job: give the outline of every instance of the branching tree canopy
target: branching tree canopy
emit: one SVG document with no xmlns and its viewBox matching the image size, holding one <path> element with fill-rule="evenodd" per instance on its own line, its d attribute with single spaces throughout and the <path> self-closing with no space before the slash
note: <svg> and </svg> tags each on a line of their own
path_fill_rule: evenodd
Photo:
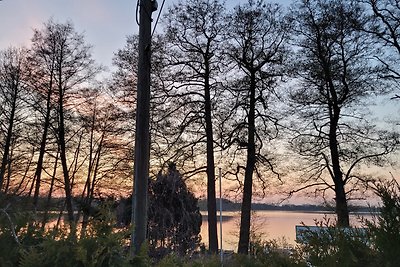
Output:
<svg viewBox="0 0 400 267">
<path fill-rule="evenodd" d="M 218 249 L 216 214 L 214 142 L 213 115 L 217 112 L 215 103 L 220 95 L 222 89 L 219 81 L 222 74 L 222 50 L 220 49 L 222 41 L 222 33 L 224 26 L 224 6 L 217 0 L 205 0 L 199 1 L 189 0 L 172 6 L 165 16 L 166 32 L 166 70 L 163 77 L 173 82 L 163 90 L 172 105 L 168 109 L 170 125 L 162 130 L 170 135 L 167 149 L 175 151 L 178 158 L 174 159 L 186 164 L 191 160 L 188 155 L 193 158 L 194 168 L 190 171 L 194 173 L 207 172 L 207 197 L 209 236 L 209 248 L 212 253 L 217 253 Z M 185 149 L 178 148 L 177 143 L 182 143 Z M 206 161 L 200 160 L 205 153 Z"/>
<path fill-rule="evenodd" d="M 278 175 L 275 169 L 275 164 L 267 148 L 270 141 L 276 138 L 278 133 L 278 116 L 272 112 L 273 100 L 279 79 L 283 74 L 283 63 L 286 53 L 287 26 L 280 6 L 276 4 L 267 4 L 262 1 L 249 0 L 246 4 L 237 6 L 227 18 L 226 34 L 228 38 L 226 44 L 226 49 L 233 66 L 231 78 L 230 92 L 232 103 L 228 104 L 230 119 L 226 122 L 227 127 L 224 134 L 226 142 L 231 149 L 236 150 L 235 154 L 244 156 L 243 162 L 238 156 L 236 171 L 234 175 L 239 180 L 239 176 L 244 174 L 240 234 L 238 252 L 248 254 L 251 214 L 251 206 L 253 190 L 253 173 L 258 178 L 263 189 L 267 183 L 265 173 L 269 171 Z"/>
<path fill-rule="evenodd" d="M 18 156 L 17 148 L 23 143 L 22 136 L 26 127 L 26 105 L 24 101 L 26 94 L 26 85 L 25 80 L 29 73 L 26 61 L 26 57 L 27 51 L 24 49 L 10 48 L 4 51 L 1 51 L 0 56 L 0 140 L 1 148 L 0 152 L 1 156 L 0 169 L 0 190 L 8 191 L 11 180 L 11 169 L 18 173 L 18 168 L 14 169 L 14 165 Z"/>
<path fill-rule="evenodd" d="M 383 165 L 388 155 L 396 149 L 399 143 L 398 134 L 380 130 L 370 121 L 364 108 L 367 100 L 374 96 L 385 92 L 378 82 L 378 70 L 376 61 L 370 61 L 376 51 L 360 29 L 360 25 L 365 24 L 362 7 L 354 1 L 298 0 L 291 16 L 294 22 L 293 40 L 297 46 L 297 52 L 293 62 L 293 74 L 296 79 L 295 84 L 290 91 L 290 99 L 292 107 L 297 113 L 297 119 L 290 147 L 309 163 L 303 165 L 304 176 L 302 189 L 317 186 L 322 191 L 333 190 L 335 195 L 336 210 L 339 226 L 349 226 L 349 218 L 348 201 L 352 193 L 360 189 L 360 184 L 368 183 L 368 178 L 362 171 L 362 164 Z"/>
<path fill-rule="evenodd" d="M 376 58 L 382 63 L 384 72 L 381 76 L 399 81 L 400 79 L 400 69 L 398 65 L 400 58 L 400 3 L 396 0 L 358 0 L 362 3 L 366 4 L 367 7 L 368 21 L 362 26 L 364 31 L 370 34 L 374 39 L 378 41 L 379 47 L 382 51 L 384 55 L 376 55 Z"/>
<path fill-rule="evenodd" d="M 134 35 L 127 37 L 125 46 L 117 51 L 113 59 L 113 65 L 118 69 L 112 74 L 112 78 L 109 84 L 109 88 L 113 99 L 119 109 L 121 120 L 119 126 L 126 131 L 127 136 L 127 141 L 134 140 L 136 101 L 137 68 L 138 52 L 138 36 Z M 157 169 L 165 164 L 167 160 L 163 160 L 168 156 L 165 148 L 161 147 L 166 137 L 166 131 L 165 124 L 167 124 L 166 118 L 169 114 L 167 109 L 168 103 L 164 94 L 160 93 L 169 81 L 160 79 L 165 77 L 161 74 L 165 65 L 163 61 L 166 53 L 164 40 L 162 36 L 154 35 L 152 41 L 152 46 L 151 85 L 150 100 L 151 110 L 150 123 L 152 139 L 151 140 L 151 168 L 150 172 L 157 173 Z M 133 142 L 127 143 L 126 158 L 132 158 Z"/>
<path fill-rule="evenodd" d="M 45 148 L 49 121 L 49 114 L 51 106 L 55 109 L 57 116 L 56 126 L 53 125 L 57 132 L 57 140 L 60 151 L 60 157 L 64 181 L 64 188 L 69 222 L 74 221 L 72 201 L 72 194 L 73 174 L 73 170 L 68 164 L 68 159 L 67 142 L 72 138 L 67 136 L 68 129 L 67 125 L 69 114 L 71 116 L 73 107 L 78 104 L 77 101 L 82 84 L 87 83 L 98 73 L 99 69 L 94 63 L 91 54 L 91 47 L 85 43 L 83 35 L 77 33 L 71 23 L 57 23 L 51 20 L 45 24 L 43 29 L 35 31 L 33 40 L 34 53 L 32 57 L 43 64 L 35 66 L 42 68 L 35 73 L 43 73 L 43 78 L 41 91 L 46 95 L 44 123 L 43 134 L 41 142 L 41 156 Z M 35 176 L 39 186 L 41 167 L 39 163 Z M 51 102 L 53 98 L 55 99 L 53 105 Z M 77 151 L 79 153 L 79 144 Z M 75 161 L 76 157 L 71 160 Z"/>
<path fill-rule="evenodd" d="M 296 0 L 287 15 L 279 5 L 260 0 L 249 0 L 228 11 L 220 0 L 180 0 L 171 6 L 158 26 L 164 30 L 162 34 L 153 34 L 151 43 L 150 146 L 150 171 L 155 179 L 150 181 L 149 230 L 148 234 L 151 252 L 160 256 L 172 252 L 187 254 L 195 250 L 200 242 L 199 234 L 201 221 L 196 199 L 185 184 L 186 180 L 198 182 L 198 188 L 207 194 L 209 251 L 218 253 L 216 214 L 215 168 L 217 159 L 225 169 L 224 176 L 234 188 L 236 194 L 243 194 L 238 252 L 245 254 L 249 250 L 252 202 L 256 196 L 266 197 L 271 184 L 282 178 L 278 153 L 282 151 L 297 157 L 287 164 L 298 164 L 299 184 L 291 193 L 310 188 L 328 198 L 328 191 L 333 191 L 339 226 L 349 226 L 349 201 L 361 194 L 372 180 L 368 169 L 386 166 L 399 145 L 399 134 L 382 128 L 369 117 L 368 102 L 390 92 L 400 80 L 400 3 L 394 0 Z M 82 220 L 82 238 L 92 215 L 84 212 L 91 209 L 97 194 L 121 193 L 120 186 L 131 182 L 134 152 L 136 106 L 147 101 L 137 102 L 137 79 L 148 75 L 138 76 L 138 36 L 128 36 L 126 46 L 117 51 L 113 62 L 116 70 L 108 81 L 94 81 L 100 69 L 92 59 L 91 48 L 69 22 L 63 24 L 50 20 L 34 32 L 29 50 L 9 49 L 0 53 L 0 193 L 25 194 L 32 200 L 35 211 L 44 208 L 42 223 L 43 230 L 50 218 L 50 206 L 54 204 L 54 195 L 61 193 L 59 223 L 66 208 L 71 226 Z M 280 139 L 283 127 L 289 131 L 288 151 L 280 147 L 288 139 Z M 157 172 L 167 166 L 170 161 L 179 166 L 171 165 L 166 173 Z M 77 198 L 81 209 L 75 214 Z M 285 116 L 292 120 L 285 126 Z M 136 207 L 146 207 L 138 201 Z M 144 208 L 139 216 L 146 214 Z"/>
</svg>

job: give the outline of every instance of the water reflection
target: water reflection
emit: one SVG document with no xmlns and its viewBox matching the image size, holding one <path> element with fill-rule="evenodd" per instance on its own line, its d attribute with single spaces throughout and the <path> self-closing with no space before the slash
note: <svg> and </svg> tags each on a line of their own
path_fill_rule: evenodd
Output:
<svg viewBox="0 0 400 267">
<path fill-rule="evenodd" d="M 321 221 L 325 218 L 329 220 L 335 220 L 335 214 L 331 213 L 315 212 L 303 212 L 281 211 L 257 211 L 252 214 L 253 224 L 253 229 L 257 234 L 261 234 L 263 239 L 273 239 L 284 240 L 290 245 L 295 245 L 295 225 L 301 224 L 302 222 L 307 225 L 315 225 L 315 220 Z M 222 233 L 223 239 L 223 250 L 235 250 L 236 252 L 239 233 L 240 217 L 239 212 L 226 212 L 223 213 Z M 350 219 L 351 225 L 357 227 L 361 226 L 361 218 L 371 219 L 372 215 L 366 213 L 350 214 Z M 208 245 L 208 230 L 207 213 L 202 211 L 203 221 L 201 229 L 202 242 Z M 218 239 L 219 237 L 219 212 L 218 214 Z"/>
</svg>

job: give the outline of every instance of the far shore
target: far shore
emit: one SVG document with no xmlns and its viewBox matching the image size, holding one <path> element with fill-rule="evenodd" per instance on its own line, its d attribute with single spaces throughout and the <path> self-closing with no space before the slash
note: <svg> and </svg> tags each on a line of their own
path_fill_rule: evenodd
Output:
<svg viewBox="0 0 400 267">
<path fill-rule="evenodd" d="M 301 204 L 295 205 L 291 204 L 287 205 L 280 205 L 261 203 L 252 203 L 252 211 L 282 211 L 293 212 L 316 213 L 335 213 L 334 207 L 321 205 Z M 365 213 L 369 214 L 378 212 L 379 207 L 359 206 L 349 206 L 350 213 L 355 213 L 360 214 Z M 235 211 L 240 212 L 241 207 L 241 203 L 231 201 L 226 199 L 222 199 L 222 211 Z M 207 212 L 207 203 L 205 199 L 200 199 L 198 205 L 203 214 L 203 212 Z M 219 199 L 217 199 L 217 210 L 219 210 Z"/>
</svg>

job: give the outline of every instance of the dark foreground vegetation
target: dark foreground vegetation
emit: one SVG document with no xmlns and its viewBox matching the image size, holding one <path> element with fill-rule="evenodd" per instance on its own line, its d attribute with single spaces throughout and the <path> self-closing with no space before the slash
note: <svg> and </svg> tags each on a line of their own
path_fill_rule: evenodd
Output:
<svg viewBox="0 0 400 267">
<path fill-rule="evenodd" d="M 23 205 L 17 208 L 2 208 L 0 212 L 0 266 L 42 267 L 51 266 L 182 266 L 221 266 L 219 257 L 210 254 L 199 244 L 182 254 L 182 248 L 178 246 L 171 246 L 171 242 L 162 242 L 160 238 L 150 234 L 150 247 L 146 245 L 141 250 L 139 254 L 131 256 L 129 247 L 130 239 L 130 227 L 117 227 L 115 212 L 112 203 L 105 201 L 101 206 L 95 218 L 91 218 L 84 232 L 77 234 L 76 227 L 52 227 L 43 228 L 36 222 L 32 212 L 23 211 Z M 224 257 L 224 266 L 369 266 L 398 266 L 400 246 L 400 187 L 396 182 L 377 187 L 376 193 L 381 197 L 383 203 L 379 215 L 372 221 L 363 221 L 364 230 L 347 228 L 337 228 L 328 221 L 317 222 L 317 226 L 326 227 L 318 233 L 309 231 L 304 233 L 304 242 L 300 243 L 294 248 L 286 248 L 276 240 L 265 241 L 256 233 L 252 233 L 249 255 L 232 254 Z M 164 211 L 163 221 L 167 221 L 169 208 Z M 162 252 L 160 258 L 154 253 L 154 249 Z M 159 247 L 153 247 L 158 238 Z M 197 230 L 196 241 L 200 238 Z M 164 233 L 168 233 L 168 229 L 164 229 Z"/>
</svg>

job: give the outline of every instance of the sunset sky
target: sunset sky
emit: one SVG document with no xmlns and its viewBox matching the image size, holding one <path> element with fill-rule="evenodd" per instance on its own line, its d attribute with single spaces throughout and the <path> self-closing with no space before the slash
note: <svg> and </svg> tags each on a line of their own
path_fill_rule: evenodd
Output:
<svg viewBox="0 0 400 267">
<path fill-rule="evenodd" d="M 96 61 L 102 65 L 110 67 L 114 53 L 125 45 L 127 35 L 138 33 L 138 26 L 135 19 L 136 5 L 136 0 L 20 0 L 2 0 L 0 3 L 0 51 L 10 46 L 19 46 L 24 45 L 29 46 L 32 35 L 35 28 L 42 28 L 44 23 L 53 17 L 54 21 L 63 23 L 71 20 L 77 32 L 84 33 L 86 42 L 93 45 L 93 56 Z M 377 105 L 375 108 L 376 113 L 379 118 L 377 122 L 381 121 L 385 118 L 389 117 L 393 118 L 393 114 L 398 115 L 400 103 L 389 99 L 392 96 L 385 96 L 380 99 L 375 101 Z M 247 0 L 227 0 L 227 6 L 230 8 L 240 2 L 244 2 Z M 166 0 L 165 6 L 163 11 L 166 11 L 171 4 L 178 1 Z M 292 1 L 286 0 L 277 2 L 288 5 Z M 158 0 L 160 9 L 163 0 Z M 155 20 L 158 10 L 153 16 Z"/>
<path fill-rule="evenodd" d="M 136 5 L 136 0 L 27 0 L 2 0 L 0 4 L 0 50 L 4 49 L 10 46 L 28 45 L 32 36 L 34 28 L 42 28 L 44 23 L 52 18 L 57 22 L 63 23 L 69 20 L 74 24 L 76 30 L 81 33 L 84 33 L 86 41 L 93 46 L 93 57 L 100 63 L 106 66 L 110 66 L 112 61 L 113 53 L 124 46 L 127 35 L 138 33 L 138 26 L 135 19 Z M 247 0 L 228 0 L 226 5 L 230 8 Z M 173 0 L 165 0 L 165 5 L 162 11 L 166 11 L 171 4 L 179 1 Z M 158 0 L 159 10 L 153 14 L 154 21 L 161 7 L 162 0 Z M 288 4 L 291 0 L 277 1 L 282 4 Z"/>
<path fill-rule="evenodd" d="M 119 49 L 124 47 L 127 35 L 138 33 L 138 26 L 135 19 L 136 5 L 136 0 L 22 0 L 2 0 L 0 3 L 0 50 L 13 46 L 29 45 L 31 39 L 35 28 L 42 28 L 44 23 L 52 18 L 57 22 L 63 23 L 69 20 L 73 23 L 77 32 L 84 33 L 86 42 L 93 46 L 93 57 L 99 63 L 110 68 L 114 53 Z M 377 107 L 375 109 L 380 119 L 387 117 L 393 117 L 393 114 L 398 114 L 399 105 L 390 100 L 390 96 L 386 96 L 381 99 L 376 101 Z M 227 0 L 227 7 L 231 8 L 237 4 L 247 2 L 247 0 Z M 165 5 L 163 11 L 165 11 L 174 3 L 179 2 L 176 0 L 165 0 Z M 292 0 L 283 0 L 278 2 L 286 6 L 293 2 Z M 159 7 L 158 11 L 153 14 L 154 21 L 162 4 L 162 0 L 158 0 Z"/>
<path fill-rule="evenodd" d="M 76 30 L 81 33 L 84 33 L 86 41 L 93 46 L 93 57 L 100 63 L 107 66 L 111 65 L 113 53 L 124 46 L 127 35 L 137 33 L 138 27 L 135 21 L 135 16 L 136 2 L 131 0 L 118 0 L 116 1 L 106 0 L 4 0 L 0 2 L 0 50 L 4 49 L 10 46 L 28 45 L 33 34 L 33 28 L 43 28 L 43 23 L 52 18 L 56 21 L 63 23 L 69 20 L 74 24 Z"/>
</svg>

